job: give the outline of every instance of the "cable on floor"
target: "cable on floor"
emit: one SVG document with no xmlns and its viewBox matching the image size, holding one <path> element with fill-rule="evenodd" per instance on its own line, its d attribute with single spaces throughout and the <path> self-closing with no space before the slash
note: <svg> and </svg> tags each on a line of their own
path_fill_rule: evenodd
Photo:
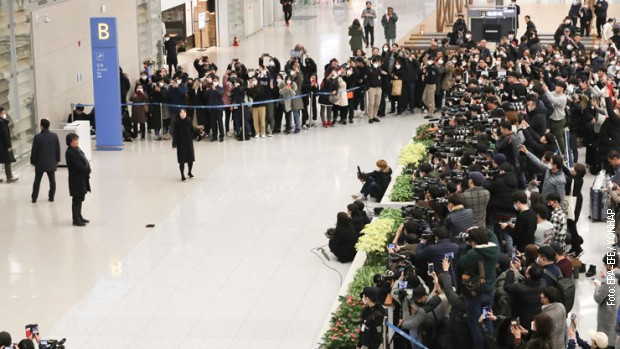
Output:
<svg viewBox="0 0 620 349">
<path fill-rule="evenodd" d="M 323 264 L 324 265 L 329 269 L 333 270 L 334 271 L 338 274 L 340 281 L 340 286 L 342 286 L 343 280 L 342 274 L 336 269 L 328 265 L 325 261 L 317 252 L 318 251 L 322 251 L 322 253 L 326 254 L 327 252 L 323 249 L 329 245 L 324 245 L 322 246 L 321 246 L 310 249 L 310 251 L 320 259 Z"/>
</svg>

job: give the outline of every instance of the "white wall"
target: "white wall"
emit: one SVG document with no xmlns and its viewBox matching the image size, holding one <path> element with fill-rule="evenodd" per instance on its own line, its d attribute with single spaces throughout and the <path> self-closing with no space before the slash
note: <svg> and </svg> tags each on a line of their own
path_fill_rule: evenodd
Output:
<svg viewBox="0 0 620 349">
<path fill-rule="evenodd" d="M 33 38 L 36 85 L 36 95 L 38 118 L 47 117 L 56 128 L 59 122 L 64 122 L 69 114 L 70 103 L 93 103 L 93 96 L 90 37 L 90 17 L 116 17 L 119 46 L 119 62 L 124 71 L 128 73 L 133 84 L 138 75 L 140 64 L 138 54 L 137 25 L 137 16 L 135 2 L 131 2 L 134 6 L 128 6 L 128 0 L 71 0 L 33 11 Z M 100 13 L 100 5 L 106 5 L 106 13 Z M 50 19 L 49 24 L 44 21 L 46 16 Z M 82 78 L 78 80 L 80 73 Z"/>
</svg>

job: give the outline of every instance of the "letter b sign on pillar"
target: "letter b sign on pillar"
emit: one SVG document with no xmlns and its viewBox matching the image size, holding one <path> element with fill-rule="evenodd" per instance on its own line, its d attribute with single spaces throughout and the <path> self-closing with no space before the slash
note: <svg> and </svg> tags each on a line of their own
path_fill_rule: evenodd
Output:
<svg viewBox="0 0 620 349">
<path fill-rule="evenodd" d="M 123 146 L 122 139 L 122 133 L 120 95 L 120 82 L 117 35 L 116 26 L 116 18 L 110 17 L 90 18 L 91 31 L 92 65 L 97 136 L 96 145 L 97 150 L 122 150 Z"/>
</svg>

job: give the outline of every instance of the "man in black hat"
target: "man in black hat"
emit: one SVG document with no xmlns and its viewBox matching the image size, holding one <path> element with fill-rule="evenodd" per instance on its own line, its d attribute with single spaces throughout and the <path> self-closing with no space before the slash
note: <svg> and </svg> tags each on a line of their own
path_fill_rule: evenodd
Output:
<svg viewBox="0 0 620 349">
<path fill-rule="evenodd" d="M 361 314 L 362 322 L 360 330 L 360 334 L 357 347 L 367 349 L 378 349 L 383 343 L 383 327 L 385 312 L 381 304 L 378 303 L 379 289 L 376 287 L 365 287 L 361 295 L 363 301 L 366 306 Z"/>
<path fill-rule="evenodd" d="M 33 191 L 31 197 L 33 204 L 37 201 L 41 180 L 44 173 L 47 174 L 50 184 L 50 189 L 48 194 L 48 198 L 50 202 L 54 201 L 56 187 L 55 174 L 57 165 L 60 161 L 60 145 L 57 135 L 49 131 L 50 123 L 47 119 L 41 119 L 40 123 L 41 127 L 41 132 L 34 137 L 32 146 L 30 162 L 35 168 L 35 178 L 33 186 Z"/>
</svg>

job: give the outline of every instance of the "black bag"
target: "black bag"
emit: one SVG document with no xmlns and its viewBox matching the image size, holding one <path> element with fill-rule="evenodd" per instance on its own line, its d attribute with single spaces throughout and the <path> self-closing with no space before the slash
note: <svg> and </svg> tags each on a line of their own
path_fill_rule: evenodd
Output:
<svg viewBox="0 0 620 349">
<path fill-rule="evenodd" d="M 562 297 L 562 303 L 566 310 L 566 314 L 572 310 L 574 303 L 576 289 L 575 288 L 575 281 L 571 278 L 562 278 L 560 275 L 560 279 L 557 278 L 551 273 L 547 270 L 544 270 L 544 274 L 557 284 L 557 289 L 559 290 Z"/>
<path fill-rule="evenodd" d="M 478 261 L 479 271 L 479 275 L 465 279 L 462 279 L 463 289 L 462 288 L 463 294 L 467 297 L 472 298 L 480 295 L 482 286 L 485 282 L 485 276 L 484 267 L 482 259 L 482 256 L 479 255 Z"/>
</svg>

